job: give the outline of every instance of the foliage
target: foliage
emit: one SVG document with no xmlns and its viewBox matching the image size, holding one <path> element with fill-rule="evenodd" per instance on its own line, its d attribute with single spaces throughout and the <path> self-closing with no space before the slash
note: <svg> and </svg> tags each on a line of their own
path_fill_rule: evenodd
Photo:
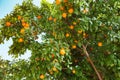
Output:
<svg viewBox="0 0 120 80">
<path fill-rule="evenodd" d="M 55 0 L 52 4 L 47 2 L 46 0 L 42 0 L 41 7 L 38 7 L 33 4 L 31 0 L 26 0 L 20 5 L 16 5 L 15 9 L 9 14 L 4 18 L 1 21 L 2 28 L 0 28 L 0 43 L 4 43 L 4 40 L 9 40 L 10 38 L 13 40 L 13 44 L 10 47 L 9 54 L 13 55 L 13 56 L 17 57 L 25 53 L 26 50 L 30 50 L 32 52 L 29 64 L 25 62 L 20 61 L 17 65 L 21 70 L 17 73 L 13 71 L 14 72 L 13 76 L 19 75 L 18 80 L 20 80 L 25 77 L 28 80 L 34 79 L 35 80 L 43 79 L 48 80 L 48 79 L 63 80 L 97 80 L 98 78 L 92 67 L 89 63 L 88 57 L 86 57 L 85 50 L 82 46 L 86 46 L 86 50 L 89 54 L 90 57 L 101 76 L 105 80 L 119 80 L 120 78 L 120 22 L 120 2 L 117 0 Z M 40 44 L 37 40 L 39 35 L 43 34 L 41 39 L 43 40 Z"/>
</svg>

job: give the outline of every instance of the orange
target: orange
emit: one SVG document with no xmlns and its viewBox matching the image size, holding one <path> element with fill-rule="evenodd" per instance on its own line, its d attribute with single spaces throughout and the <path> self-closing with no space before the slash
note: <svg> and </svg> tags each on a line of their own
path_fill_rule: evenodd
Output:
<svg viewBox="0 0 120 80">
<path fill-rule="evenodd" d="M 22 23 L 23 28 L 26 24 L 25 22 L 22 22 Z"/>
<path fill-rule="evenodd" d="M 64 0 L 64 2 L 68 2 L 68 0 Z"/>
<path fill-rule="evenodd" d="M 23 21 L 22 26 L 26 29 L 30 28 L 29 27 L 29 24 L 24 22 Z"/>
<path fill-rule="evenodd" d="M 63 47 L 61 50 L 60 48 L 60 55 L 65 55 L 65 51 Z"/>
<path fill-rule="evenodd" d="M 39 19 L 41 19 L 41 16 L 39 15 L 36 17 Z"/>
<path fill-rule="evenodd" d="M 88 11 L 89 10 L 85 9 L 83 11 L 84 15 L 86 13 L 88 13 Z"/>
<path fill-rule="evenodd" d="M 63 5 L 62 7 L 61 5 L 60 10 L 62 10 L 63 12 L 64 9 Z"/>
<path fill-rule="evenodd" d="M 76 25 L 76 22 L 73 22 L 73 25 Z"/>
<path fill-rule="evenodd" d="M 78 43 L 78 41 L 76 40 L 73 41 L 76 43 Z"/>
<path fill-rule="evenodd" d="M 98 46 L 101 47 L 102 46 L 102 42 L 98 42 Z"/>
<path fill-rule="evenodd" d="M 63 13 L 62 16 L 64 18 L 68 17 L 67 16 L 67 13 Z"/>
<path fill-rule="evenodd" d="M 43 74 L 42 73 L 39 77 L 41 78 L 39 79 L 44 79 L 45 78 Z"/>
<path fill-rule="evenodd" d="M 76 45 L 72 45 L 72 49 L 75 49 L 76 47 Z"/>
<path fill-rule="evenodd" d="M 6 22 L 6 26 L 9 27 L 11 26 L 11 23 L 10 22 Z"/>
<path fill-rule="evenodd" d="M 29 24 L 24 22 L 22 22 L 22 26 L 26 29 L 30 28 L 29 27 Z"/>
<path fill-rule="evenodd" d="M 20 31 L 21 34 L 24 34 L 25 30 L 23 27 Z"/>
<path fill-rule="evenodd" d="M 56 18 L 54 18 L 53 21 L 56 22 Z"/>
<path fill-rule="evenodd" d="M 80 35 L 83 31 L 82 30 L 78 30 L 78 32 Z"/>
<path fill-rule="evenodd" d="M 68 37 L 71 35 L 68 33 L 67 32 L 65 36 Z"/>
<path fill-rule="evenodd" d="M 54 54 L 51 55 L 53 59 L 55 56 Z"/>
<path fill-rule="evenodd" d="M 83 34 L 83 38 L 87 38 L 88 36 L 89 35 L 84 32 Z"/>
<path fill-rule="evenodd" d="M 53 72 L 52 69 L 51 71 L 50 69 L 49 72 L 52 76 Z"/>
<path fill-rule="evenodd" d="M 59 5 L 60 4 L 60 0 L 56 0 L 56 4 Z"/>
<path fill-rule="evenodd" d="M 72 73 L 75 74 L 77 72 L 74 70 L 72 70 Z"/>
<path fill-rule="evenodd" d="M 55 67 L 54 67 L 51 69 L 55 72 L 57 72 L 57 68 Z"/>
<path fill-rule="evenodd" d="M 24 41 L 23 38 L 19 38 L 18 41 L 20 43 Z"/>
<path fill-rule="evenodd" d="M 47 19 L 50 21 L 53 19 L 51 16 Z"/>
<path fill-rule="evenodd" d="M 72 9 L 74 8 L 71 8 L 67 11 L 71 14 L 72 14 L 74 10 Z"/>
<path fill-rule="evenodd" d="M 56 36 L 56 32 L 53 32 L 52 34 L 55 38 Z"/>
<path fill-rule="evenodd" d="M 23 18 L 21 21 L 22 23 L 26 21 L 24 20 Z"/>
<path fill-rule="evenodd" d="M 29 24 L 27 22 L 24 27 L 26 29 L 30 28 L 29 27 Z"/>
<path fill-rule="evenodd" d="M 18 16 L 18 20 L 22 19 L 21 18 L 21 16 Z"/>
<path fill-rule="evenodd" d="M 72 25 L 71 24 L 70 29 L 74 29 L 74 26 Z"/>
</svg>

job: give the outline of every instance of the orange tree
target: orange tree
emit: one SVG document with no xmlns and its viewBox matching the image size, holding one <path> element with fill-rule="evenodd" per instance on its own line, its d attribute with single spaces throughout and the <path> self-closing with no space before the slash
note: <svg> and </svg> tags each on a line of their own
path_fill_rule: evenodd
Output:
<svg viewBox="0 0 120 80">
<path fill-rule="evenodd" d="M 2 59 L 1 58 L 0 56 L 0 79 L 3 80 L 17 80 L 15 79 L 19 80 L 24 79 L 30 80 L 32 76 L 26 77 L 28 78 L 25 77 L 27 74 L 20 74 L 25 72 L 23 71 L 28 71 L 31 73 L 28 74 L 33 74 L 31 72 L 31 70 L 29 70 L 29 68 L 30 62 L 25 60 L 18 60 L 16 59 L 11 61 Z M 22 70 L 23 69 L 25 70 Z"/>
<path fill-rule="evenodd" d="M 1 22 L 2 27 L 0 29 L 0 43 L 4 43 L 4 40 L 9 40 L 10 38 L 13 40 L 13 44 L 10 47 L 9 54 L 13 55 L 13 56 L 17 57 L 25 53 L 26 50 L 30 50 L 31 54 L 30 61 L 27 67 L 24 67 L 19 70 L 23 76 L 19 76 L 19 80 L 26 77 L 26 80 L 32 79 L 37 80 L 42 79 L 49 80 L 47 79 L 66 80 L 98 80 L 96 79 L 103 80 L 101 79 L 108 80 L 119 80 L 120 78 L 120 22 L 120 2 L 117 0 L 56 0 L 52 3 L 48 3 L 46 0 L 42 0 L 41 7 L 38 7 L 33 4 L 31 0 L 26 0 L 20 5 L 16 5 L 15 9 L 9 14 L 2 19 Z M 37 40 L 39 35 L 42 35 L 42 41 L 40 44 Z"/>
</svg>

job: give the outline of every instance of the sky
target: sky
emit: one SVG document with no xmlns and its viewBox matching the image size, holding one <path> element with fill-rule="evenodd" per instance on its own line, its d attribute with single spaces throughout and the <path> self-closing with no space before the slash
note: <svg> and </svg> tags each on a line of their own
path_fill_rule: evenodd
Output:
<svg viewBox="0 0 120 80">
<path fill-rule="evenodd" d="M 15 5 L 18 4 L 22 4 L 22 1 L 24 0 L 0 0 L 0 19 L 4 18 L 4 16 L 5 16 L 11 12 L 14 8 Z M 5 43 L 4 44 L 0 44 L 0 56 L 2 56 L 2 59 L 9 60 L 13 60 L 12 56 L 10 55 L 8 55 L 9 48 L 12 44 L 12 40 L 10 39 L 9 41 L 5 41 Z M 27 50 L 25 54 L 19 57 L 21 59 L 28 59 L 30 57 L 31 53 L 31 52 Z M 33 0 L 33 3 L 38 6 L 40 6 L 40 1 L 42 0 Z M 55 0 L 48 0 L 46 1 L 52 2 Z M 38 41 L 39 42 L 41 42 L 40 35 Z"/>
</svg>

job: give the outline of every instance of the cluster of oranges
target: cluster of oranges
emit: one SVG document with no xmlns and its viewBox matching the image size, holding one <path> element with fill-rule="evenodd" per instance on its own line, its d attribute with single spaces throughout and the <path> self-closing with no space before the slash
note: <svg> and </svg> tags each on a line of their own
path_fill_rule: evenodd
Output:
<svg viewBox="0 0 120 80">
<path fill-rule="evenodd" d="M 67 10 L 67 12 L 64 11 L 65 7 L 64 6 L 60 6 L 60 9 L 61 11 L 64 11 L 62 14 L 62 17 L 65 18 L 67 17 L 67 14 L 69 13 L 69 14 L 72 14 L 74 12 L 74 9 L 71 7 Z M 61 1 L 60 0 L 56 0 L 56 5 L 60 5 L 61 4 Z M 68 0 L 63 0 L 64 3 L 67 3 L 68 2 Z M 68 13 L 67 13 L 68 12 Z"/>
<path fill-rule="evenodd" d="M 29 29 L 29 24 L 27 22 L 23 22 L 22 20 L 22 25 L 25 29 Z"/>
<path fill-rule="evenodd" d="M 61 2 L 61 0 L 56 0 L 56 4 L 59 5 Z M 64 3 L 68 2 L 68 0 L 63 0 Z"/>
<path fill-rule="evenodd" d="M 52 21 L 56 22 L 56 18 L 54 18 L 51 16 L 47 19 L 50 21 L 54 20 Z"/>
<path fill-rule="evenodd" d="M 69 14 L 72 14 L 74 12 L 73 8 L 70 8 L 68 11 Z M 63 18 L 66 18 L 67 17 L 67 13 L 65 12 L 63 12 L 62 15 Z M 61 7 L 60 10 L 64 10 L 65 9 Z"/>
</svg>

